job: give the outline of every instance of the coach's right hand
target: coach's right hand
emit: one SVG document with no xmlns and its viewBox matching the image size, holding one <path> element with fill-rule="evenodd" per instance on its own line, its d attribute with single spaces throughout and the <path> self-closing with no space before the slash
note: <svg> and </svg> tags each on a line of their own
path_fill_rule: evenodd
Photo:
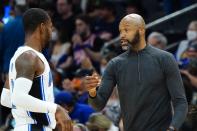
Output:
<svg viewBox="0 0 197 131">
<path fill-rule="evenodd" d="M 101 80 L 100 76 L 96 73 L 92 73 L 94 74 L 91 76 L 86 76 L 85 79 L 84 83 L 87 91 L 88 91 L 90 96 L 93 97 L 97 96 L 96 95 L 96 89 L 100 84 Z"/>
<path fill-rule="evenodd" d="M 55 115 L 57 123 L 57 127 L 58 125 L 61 127 L 58 127 L 62 130 L 60 131 L 73 131 L 73 127 L 71 118 L 69 117 L 68 113 L 65 109 L 58 105 L 57 106 L 57 107 Z"/>
</svg>

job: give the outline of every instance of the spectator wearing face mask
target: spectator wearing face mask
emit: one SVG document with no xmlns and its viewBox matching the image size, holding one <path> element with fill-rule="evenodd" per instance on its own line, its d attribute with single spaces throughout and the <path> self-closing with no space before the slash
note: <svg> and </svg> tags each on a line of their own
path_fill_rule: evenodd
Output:
<svg viewBox="0 0 197 131">
<path fill-rule="evenodd" d="M 181 41 L 179 45 L 176 53 L 176 57 L 177 61 L 180 61 L 182 58 L 183 54 L 190 45 L 196 41 L 197 41 L 197 21 L 195 21 L 197 20 L 193 21 L 189 24 L 186 35 L 187 37 L 187 39 L 182 41 Z"/>
</svg>

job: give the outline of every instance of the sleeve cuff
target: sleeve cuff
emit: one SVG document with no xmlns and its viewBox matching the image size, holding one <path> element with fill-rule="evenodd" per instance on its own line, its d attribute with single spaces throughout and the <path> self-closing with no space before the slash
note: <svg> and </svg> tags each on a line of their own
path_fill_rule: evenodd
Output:
<svg viewBox="0 0 197 131">
<path fill-rule="evenodd" d="M 93 99 L 97 97 L 97 92 L 99 87 L 96 87 L 96 95 L 93 97 L 91 96 L 89 92 L 88 91 L 89 97 L 89 98 Z"/>
<path fill-rule="evenodd" d="M 89 92 L 88 95 L 89 93 L 89 98 L 93 99 L 96 98 L 97 94 L 96 92 L 96 95 L 94 97 L 90 96 Z"/>
</svg>

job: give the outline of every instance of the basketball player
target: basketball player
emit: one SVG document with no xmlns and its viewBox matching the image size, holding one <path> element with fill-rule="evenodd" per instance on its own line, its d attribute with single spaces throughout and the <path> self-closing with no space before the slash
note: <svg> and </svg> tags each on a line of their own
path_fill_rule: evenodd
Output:
<svg viewBox="0 0 197 131">
<path fill-rule="evenodd" d="M 52 31 L 52 23 L 50 17 L 43 9 L 33 8 L 26 11 L 23 16 L 24 29 L 26 34 L 25 39 L 25 45 L 19 48 L 15 53 L 10 62 L 9 75 L 9 86 L 10 90 L 5 88 L 3 90 L 1 98 L 1 103 L 6 106 L 12 108 L 12 114 L 16 122 L 16 127 L 15 125 L 14 131 L 52 131 L 56 126 L 56 122 L 61 125 L 61 131 L 72 131 L 72 126 L 71 121 L 67 113 L 63 108 L 56 104 L 54 104 L 53 87 L 53 83 L 49 65 L 43 54 L 41 54 L 42 49 L 44 48 L 50 39 Z"/>
<path fill-rule="evenodd" d="M 131 14 L 124 17 L 121 21 L 119 25 L 120 34 L 121 40 L 121 45 L 123 49 L 127 50 L 126 52 L 120 55 L 113 59 L 109 62 L 105 71 L 99 88 L 95 89 L 99 82 L 99 80 L 96 75 L 88 76 L 85 81 L 86 87 L 89 92 L 89 101 L 95 109 L 100 110 L 104 107 L 113 90 L 114 86 L 117 85 L 120 101 L 122 115 L 123 119 L 124 127 L 124 131 L 174 131 L 179 129 L 181 125 L 184 121 L 187 113 L 188 108 L 184 90 L 183 85 L 178 67 L 176 62 L 172 55 L 169 53 L 153 47 L 150 45 L 146 44 L 145 37 L 145 23 L 142 17 L 136 14 Z M 173 105 L 173 112 L 171 106 L 171 101 Z"/>
</svg>

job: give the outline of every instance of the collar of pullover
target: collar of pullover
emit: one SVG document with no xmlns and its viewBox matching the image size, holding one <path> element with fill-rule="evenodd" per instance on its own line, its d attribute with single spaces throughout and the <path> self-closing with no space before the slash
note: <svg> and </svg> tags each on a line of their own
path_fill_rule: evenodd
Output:
<svg viewBox="0 0 197 131">
<path fill-rule="evenodd" d="M 150 48 L 152 47 L 148 44 L 146 44 L 145 48 L 141 49 L 143 50 L 135 51 L 131 49 L 128 50 L 128 53 L 131 54 L 136 53 L 134 54 L 139 53 L 141 53 L 146 51 Z"/>
</svg>

